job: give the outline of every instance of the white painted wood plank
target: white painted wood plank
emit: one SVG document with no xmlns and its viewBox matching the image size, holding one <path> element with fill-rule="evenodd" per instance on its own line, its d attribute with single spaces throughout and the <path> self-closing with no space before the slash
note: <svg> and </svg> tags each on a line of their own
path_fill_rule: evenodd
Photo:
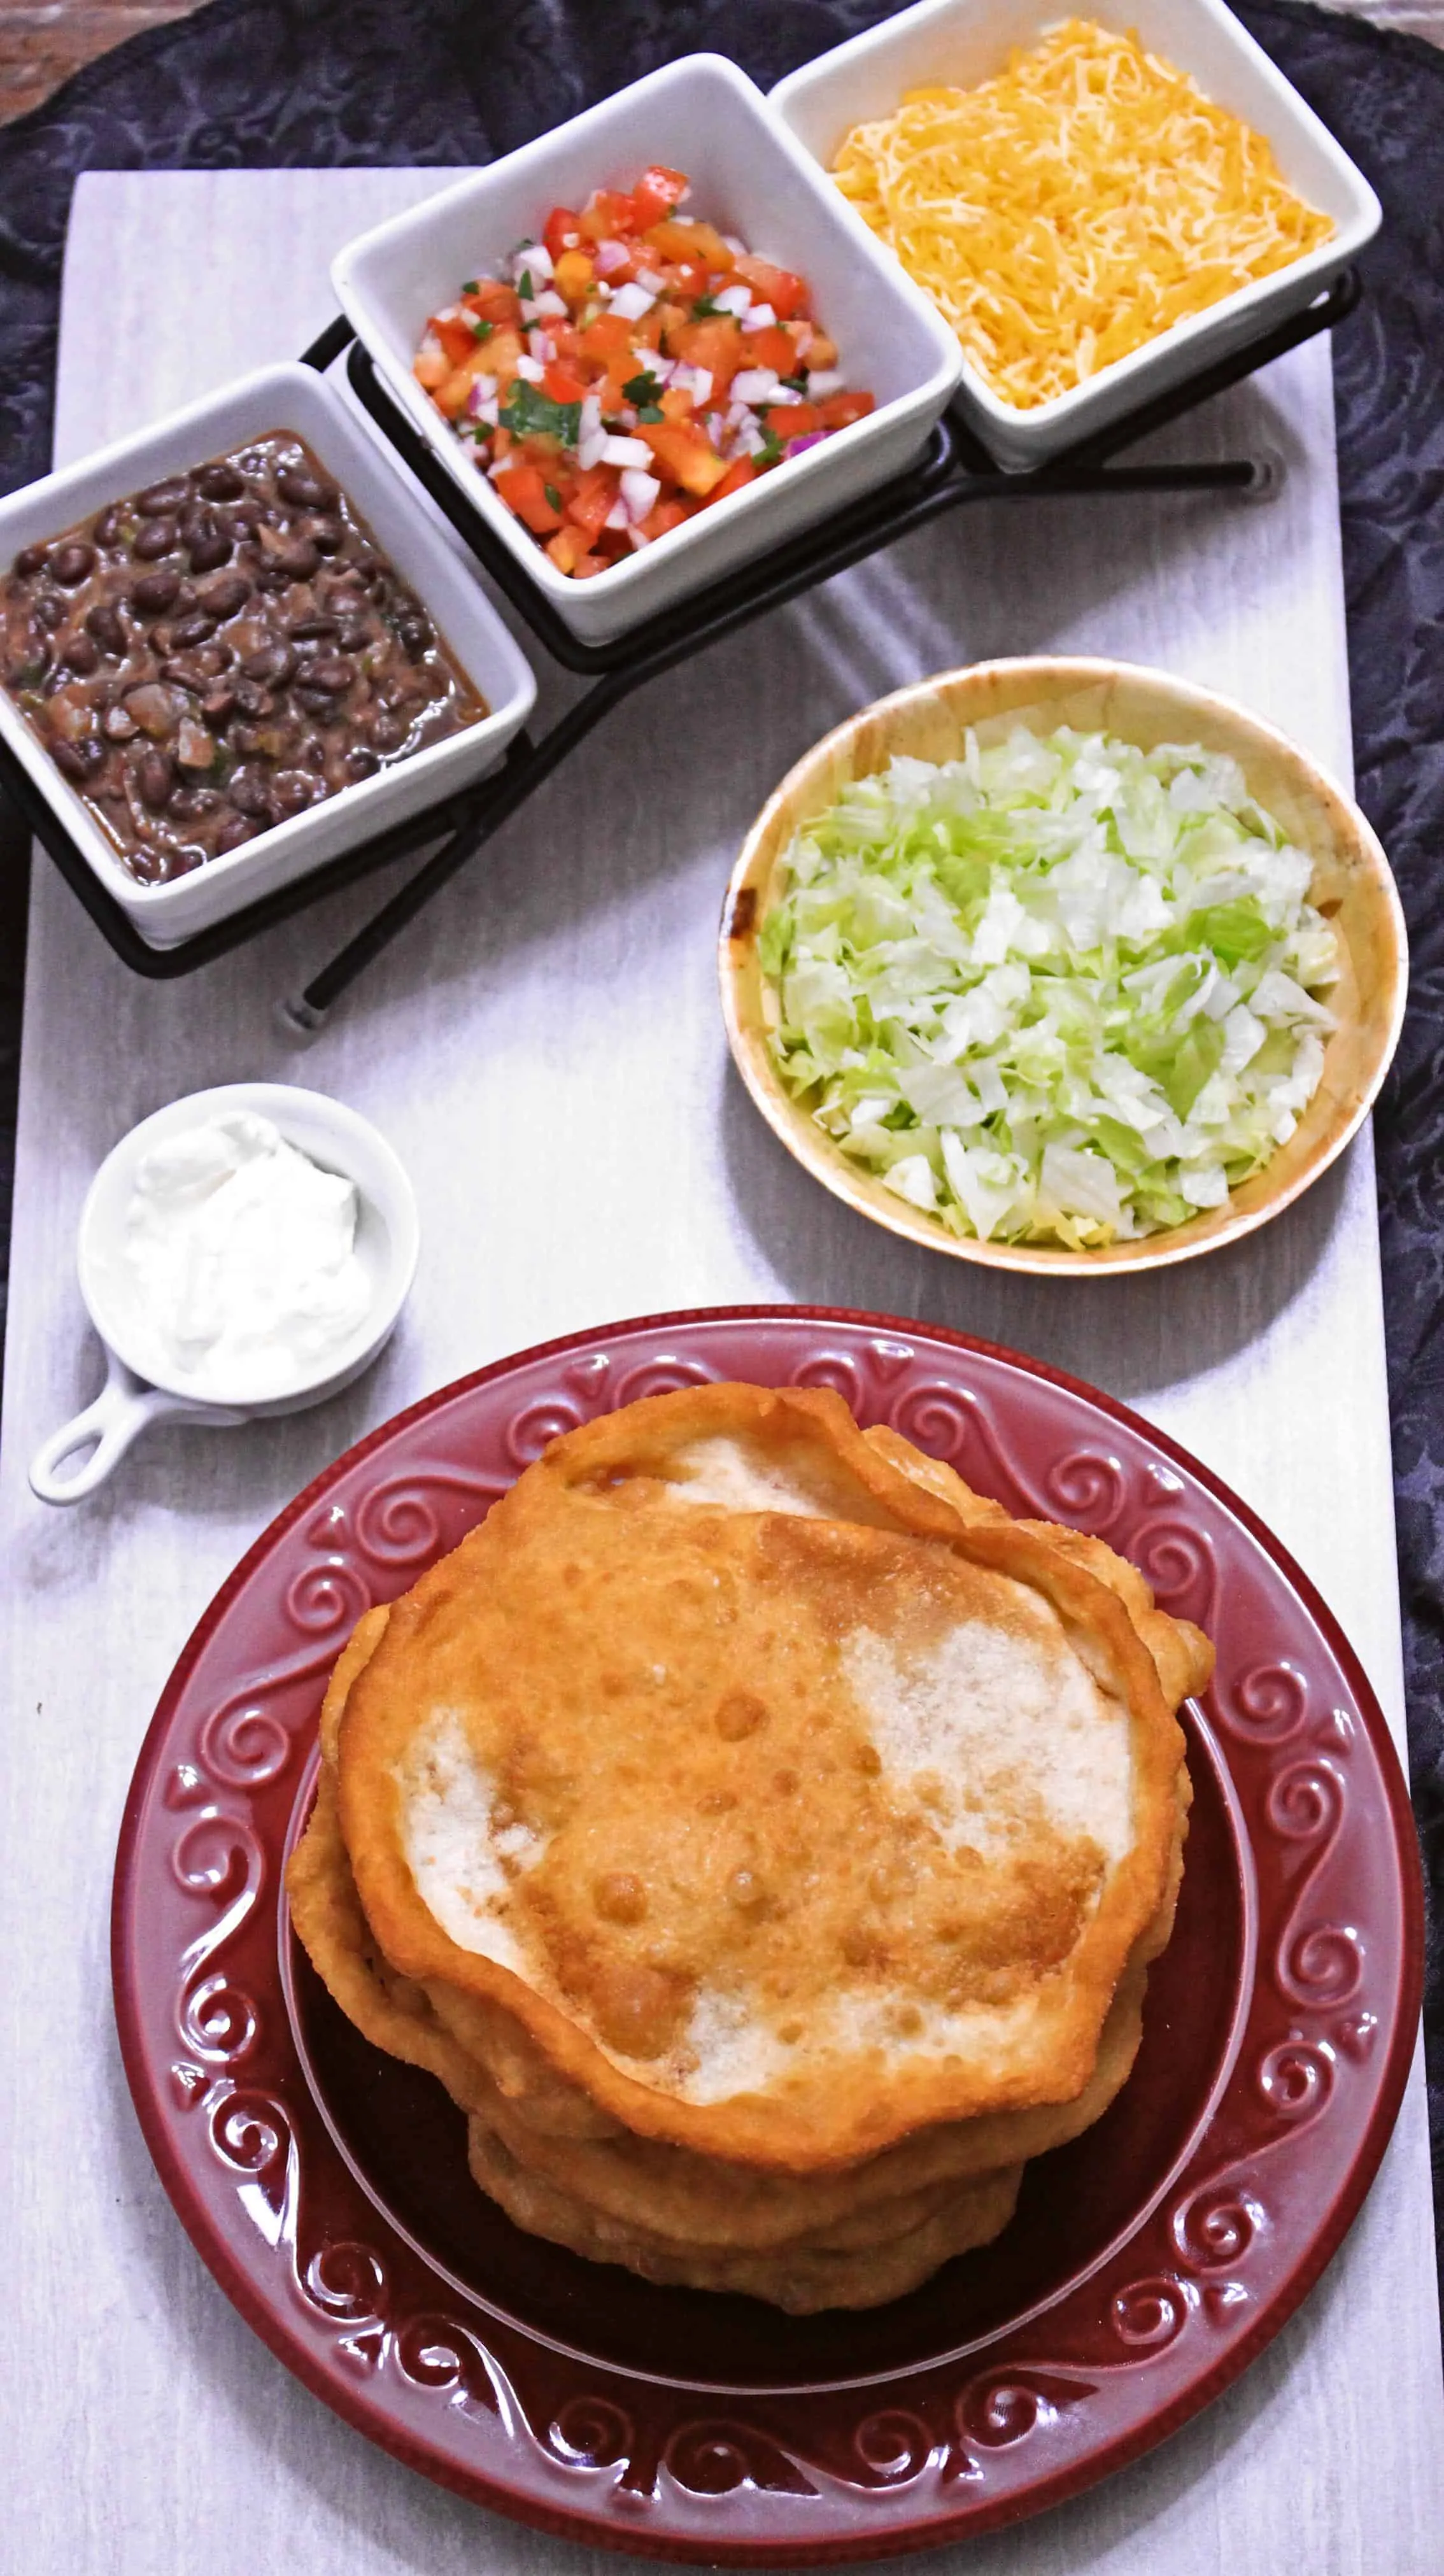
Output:
<svg viewBox="0 0 1444 2576">
<path fill-rule="evenodd" d="M 164 987 L 128 975 L 42 860 L 33 901 L 0 1518 L 11 1610 L 2 1640 L 10 1748 L 0 1820 L 0 2080 L 10 2106 L 0 2183 L 11 2216 L 10 2367 L 0 2378 L 9 2514 L 28 2576 L 175 2576 L 201 2562 L 228 2576 L 488 2570 L 563 2576 L 579 2553 L 470 2510 L 376 2452 L 300 2389 L 242 2325 L 183 2239 L 140 2145 L 113 2047 L 105 1950 L 110 1860 L 130 1767 L 156 1695 L 192 1623 L 254 1533 L 332 1454 L 413 1397 L 516 1346 L 613 1317 L 671 1306 L 789 1298 L 875 1307 L 986 1334 L 1102 1384 L 1185 1441 L 1266 1516 L 1334 1603 L 1398 1728 L 1402 1714 L 1377 1242 L 1370 1144 L 1262 1237 L 1175 1275 L 1089 1285 L 994 1281 L 881 1236 L 818 1191 L 774 1146 L 728 1071 L 711 959 L 719 895 L 742 830 L 785 765 L 853 705 L 924 671 L 1006 650 L 1093 649 L 1153 660 L 1243 698 L 1348 777 L 1349 741 L 1328 352 L 1315 344 L 1169 437 L 1180 454 L 1277 444 L 1291 467 L 1280 501 L 1085 501 L 967 511 L 666 679 L 618 715 L 368 977 L 311 1052 L 285 1050 L 270 1011 L 368 913 L 387 881 L 354 891 L 199 975 Z M 319 1412 L 233 1434 L 159 1433 L 93 1504 L 63 1515 L 32 1502 L 24 1461 L 100 1376 L 73 1279 L 74 1225 L 90 1172 L 132 1121 L 179 1092 L 247 1075 L 313 1082 L 376 1118 L 412 1171 L 423 1215 L 423 1265 L 404 1331 L 368 1380 Z M 1230 2576 L 1240 2557 L 1328 2576 L 1423 2576 L 1444 2525 L 1444 2437 L 1422 2089 L 1419 2079 L 1367 2211 L 1315 2295 L 1245 2381 L 1160 2453 L 1064 2511 L 939 2561 L 960 2576 Z M 78 189 L 66 280 L 56 452 L 69 457 L 244 367 L 296 351 L 327 317 L 326 261 L 343 238 L 444 180 L 443 172 L 91 175 Z"/>
</svg>

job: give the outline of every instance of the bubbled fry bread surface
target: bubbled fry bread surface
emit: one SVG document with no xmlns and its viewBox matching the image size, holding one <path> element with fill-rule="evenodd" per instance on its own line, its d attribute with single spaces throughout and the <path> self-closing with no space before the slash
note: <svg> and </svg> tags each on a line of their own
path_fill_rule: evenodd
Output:
<svg viewBox="0 0 1444 2576">
<path fill-rule="evenodd" d="M 713 1386 L 644 1402 L 555 1443 L 469 1539 L 390 1610 L 369 1613 L 337 1668 L 322 1720 L 323 1790 L 290 1874 L 295 1927 L 342 2008 L 380 2046 L 436 2074 L 471 2117 L 473 2172 L 522 2225 L 660 2280 L 752 2289 L 789 2307 L 874 2303 L 1007 2222 L 1021 2162 L 1096 2120 L 1126 2079 L 1138 2042 L 1146 1967 L 1170 1932 L 1188 1798 L 1176 1701 L 1208 1677 L 1207 1642 L 1154 1609 L 1144 1581 L 1097 1541 L 1010 1518 L 890 1432 L 860 1433 L 837 1397 Z"/>
</svg>

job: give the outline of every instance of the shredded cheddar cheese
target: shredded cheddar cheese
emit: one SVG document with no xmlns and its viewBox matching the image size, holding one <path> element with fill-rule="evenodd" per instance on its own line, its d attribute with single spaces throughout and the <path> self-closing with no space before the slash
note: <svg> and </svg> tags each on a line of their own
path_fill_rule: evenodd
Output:
<svg viewBox="0 0 1444 2576">
<path fill-rule="evenodd" d="M 968 357 L 996 395 L 1021 410 L 1071 390 L 1171 326 L 1291 263 L 1329 237 L 1333 225 L 1283 184 L 1267 140 L 1205 97 L 1192 78 L 1126 36 L 1076 18 L 1054 29 L 1030 52 L 1013 51 L 1005 72 L 975 89 L 926 88 L 909 91 L 894 115 L 853 129 L 834 163 L 839 186 L 951 322 Z"/>
</svg>

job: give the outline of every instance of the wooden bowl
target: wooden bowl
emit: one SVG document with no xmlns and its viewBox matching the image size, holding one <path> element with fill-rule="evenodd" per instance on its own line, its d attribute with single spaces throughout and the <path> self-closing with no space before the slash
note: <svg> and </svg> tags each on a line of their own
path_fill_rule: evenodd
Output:
<svg viewBox="0 0 1444 2576">
<path fill-rule="evenodd" d="M 786 776 L 750 831 L 730 880 L 722 918 L 719 964 L 723 1009 L 734 1059 L 754 1102 L 787 1149 L 835 1196 L 897 1234 L 945 1254 L 1007 1270 L 1048 1274 L 1140 1271 L 1177 1263 L 1249 1234 L 1289 1205 L 1343 1152 L 1377 1096 L 1398 1041 L 1406 998 L 1408 957 L 1402 910 L 1386 855 L 1359 808 L 1287 738 L 1224 698 L 1156 670 L 1098 659 L 1036 657 L 997 661 L 939 675 L 876 702 L 823 738 Z M 780 890 L 781 861 L 796 829 L 833 804 L 849 782 L 882 770 L 898 752 L 940 762 L 961 756 L 970 725 L 983 742 L 1003 738 L 1020 721 L 1042 735 L 1062 725 L 1111 733 L 1146 750 L 1166 742 L 1197 743 L 1237 759 L 1253 795 L 1314 860 L 1310 899 L 1332 922 L 1342 950 L 1341 974 L 1326 996 L 1339 1024 L 1328 1040 L 1321 1083 L 1291 1139 L 1225 1202 L 1176 1227 L 1093 1251 L 958 1238 L 850 1161 L 785 1089 L 767 1044 L 769 997 L 759 965 L 756 933 Z"/>
</svg>

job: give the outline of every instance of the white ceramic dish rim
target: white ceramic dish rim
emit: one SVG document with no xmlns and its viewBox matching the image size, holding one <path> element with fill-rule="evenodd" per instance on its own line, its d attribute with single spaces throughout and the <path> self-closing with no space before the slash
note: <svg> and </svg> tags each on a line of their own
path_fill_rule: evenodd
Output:
<svg viewBox="0 0 1444 2576">
<path fill-rule="evenodd" d="M 903 301 L 935 341 L 937 364 L 909 395 L 894 398 L 803 456 L 787 461 L 789 487 L 801 493 L 831 473 L 839 463 L 917 406 L 941 410 L 963 373 L 962 353 L 942 317 L 854 213 L 823 181 L 816 163 L 769 108 L 769 102 L 737 65 L 723 55 L 696 53 L 677 58 L 403 213 L 349 242 L 332 262 L 332 282 L 338 301 L 366 349 L 463 492 L 561 614 L 574 613 L 579 585 L 557 569 L 478 473 L 464 474 L 457 442 L 430 402 L 418 399 L 414 378 L 397 366 L 354 271 L 370 251 L 432 225 L 484 195 L 500 174 L 512 174 L 564 138 L 585 129 L 601 137 L 617 106 L 701 66 L 715 72 L 746 112 L 755 115 L 824 216 L 846 229 L 856 257 L 873 271 L 881 296 Z M 622 604 L 650 586 L 656 560 L 675 562 L 699 546 L 709 531 L 732 524 L 756 507 L 764 489 L 755 483 L 717 503 L 707 513 L 581 585 L 593 598 Z M 635 613 L 645 614 L 645 598 L 638 598 Z"/>
<path fill-rule="evenodd" d="M 162 1105 L 122 1136 L 101 1162 L 86 1193 L 77 1230 L 77 1280 L 96 1333 L 138 1378 L 166 1394 L 250 1416 L 319 1395 L 373 1356 L 394 1328 L 414 1280 L 419 1254 L 419 1222 L 412 1184 L 395 1150 L 368 1119 L 331 1095 L 277 1082 L 244 1082 L 211 1087 Z M 264 1399 L 239 1396 L 222 1385 L 198 1388 L 155 1367 L 153 1354 L 130 1338 L 124 1319 L 107 1310 L 97 1267 L 102 1248 L 91 1240 L 110 1194 L 154 1143 L 184 1127 L 244 1111 L 267 1118 L 311 1159 L 353 1181 L 362 1202 L 384 1227 L 388 1253 L 370 1310 L 339 1351 L 318 1366 L 301 1370 L 287 1390 Z"/>
<path fill-rule="evenodd" d="M 61 775 L 6 690 L 0 689 L 0 732 L 108 892 L 158 945 L 168 911 L 194 898 L 198 876 L 203 876 L 215 919 L 238 907 L 219 898 L 253 871 L 258 852 L 269 866 L 322 832 L 350 847 L 366 837 L 368 811 L 380 801 L 379 828 L 399 777 L 430 790 L 413 798 L 411 812 L 444 798 L 448 771 L 463 766 L 470 775 L 487 745 L 525 724 L 536 696 L 536 679 L 512 637 L 478 586 L 473 612 L 510 690 L 498 704 L 493 676 L 486 717 L 367 780 L 359 781 L 187 876 L 148 886 L 131 877 L 78 794 Z M 242 407 L 314 402 L 353 473 L 386 475 L 391 499 L 406 519 L 409 560 L 396 565 L 428 609 L 457 661 L 478 687 L 475 640 L 456 637 L 453 620 L 436 612 L 432 584 L 454 587 L 461 570 L 380 449 L 373 450 L 324 378 L 298 360 L 253 371 L 1 499 L 0 553 L 4 553 L 13 527 L 34 517 L 42 500 L 56 504 L 51 535 L 149 482 L 145 460 L 195 433 L 195 462 L 204 461 L 207 424 Z M 294 434 L 316 438 L 315 423 L 297 422 Z M 271 416 L 267 427 L 284 430 L 290 423 Z"/>
<path fill-rule="evenodd" d="M 1341 186 L 1354 201 L 1354 213 L 1338 225 L 1330 239 L 1279 271 L 1252 282 L 1152 338 L 1079 385 L 1025 410 L 1000 399 L 965 351 L 961 355 L 960 390 L 979 414 L 1017 449 L 1031 439 L 1043 444 L 1057 427 L 1115 397 L 1181 354 L 1180 380 L 1190 372 L 1186 356 L 1201 343 L 1226 338 L 1234 345 L 1246 345 L 1247 331 L 1235 331 L 1259 305 L 1275 305 L 1282 289 L 1296 310 L 1315 298 L 1297 292 L 1306 282 L 1319 288 L 1357 256 L 1381 227 L 1382 209 L 1377 193 L 1328 128 L 1232 12 L 1217 0 L 1194 0 L 1200 15 L 1210 19 L 1258 69 L 1276 98 L 1280 114 L 1305 131 L 1332 164 Z M 768 94 L 768 103 L 784 119 L 791 102 L 837 67 L 888 55 L 904 27 L 949 19 L 968 7 L 968 0 L 917 0 L 917 5 L 833 47 L 783 77 Z M 885 114 L 897 99 L 879 97 L 876 113 Z M 1131 404 L 1114 401 L 1111 416 L 1124 417 Z"/>
</svg>

